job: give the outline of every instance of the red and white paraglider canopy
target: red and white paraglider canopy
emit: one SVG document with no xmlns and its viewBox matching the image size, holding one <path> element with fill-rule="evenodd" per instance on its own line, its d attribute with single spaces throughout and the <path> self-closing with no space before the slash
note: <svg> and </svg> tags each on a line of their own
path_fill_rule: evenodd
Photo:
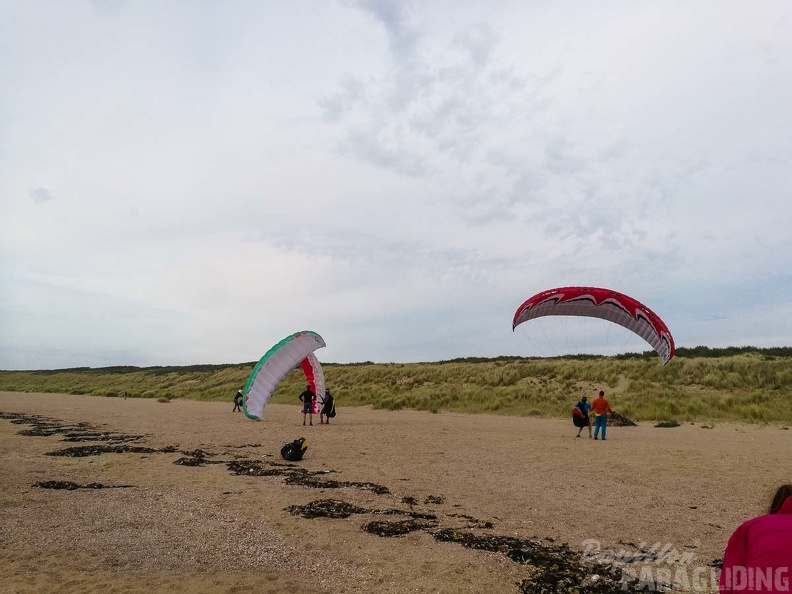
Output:
<svg viewBox="0 0 792 594">
<path fill-rule="evenodd" d="M 644 339 L 657 353 L 665 365 L 674 355 L 674 341 L 666 324 L 650 309 L 635 299 L 619 292 L 603 288 L 573 286 L 557 288 L 543 291 L 526 300 L 517 310 L 513 319 L 513 330 L 521 323 L 544 316 L 579 316 L 600 318 L 621 325 Z"/>
</svg>

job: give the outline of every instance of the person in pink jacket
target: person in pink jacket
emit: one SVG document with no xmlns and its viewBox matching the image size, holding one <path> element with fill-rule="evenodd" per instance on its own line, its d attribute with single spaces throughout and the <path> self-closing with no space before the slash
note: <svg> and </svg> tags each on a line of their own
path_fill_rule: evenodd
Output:
<svg viewBox="0 0 792 594">
<path fill-rule="evenodd" d="M 720 593 L 725 594 L 742 593 L 740 594 L 792 592 L 792 483 L 779 487 L 771 503 L 768 514 L 756 517 L 741 524 L 729 538 L 725 552 L 723 566 L 720 578 Z"/>
</svg>

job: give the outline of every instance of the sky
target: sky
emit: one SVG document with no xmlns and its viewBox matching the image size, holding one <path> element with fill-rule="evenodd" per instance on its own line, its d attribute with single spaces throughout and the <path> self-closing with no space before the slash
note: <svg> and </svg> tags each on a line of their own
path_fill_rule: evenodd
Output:
<svg viewBox="0 0 792 594">
<path fill-rule="evenodd" d="M 299 330 L 316 330 L 328 345 L 316 353 L 322 362 L 409 362 L 506 355 L 549 356 L 575 350 L 603 354 L 650 349 L 640 338 L 605 321 L 546 318 L 511 328 L 516 307 L 541 290 L 570 285 L 608 287 L 637 298 L 665 320 L 678 346 L 791 346 L 792 330 L 792 3 L 787 0 L 602 0 L 429 1 L 387 0 L 171 0 L 0 0 L 0 370 L 252 362 L 281 339 Z"/>
</svg>

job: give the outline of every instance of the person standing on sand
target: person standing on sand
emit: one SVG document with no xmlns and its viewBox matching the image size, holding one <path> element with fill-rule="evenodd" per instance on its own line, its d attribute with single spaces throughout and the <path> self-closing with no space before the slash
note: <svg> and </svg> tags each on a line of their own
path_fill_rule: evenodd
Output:
<svg viewBox="0 0 792 594">
<path fill-rule="evenodd" d="M 589 415 L 589 410 L 591 405 L 587 402 L 587 396 L 582 396 L 579 402 L 574 406 L 580 413 L 574 423 L 580 428 L 576 437 L 580 437 L 583 428 L 588 427 L 589 438 L 592 438 L 592 430 Z"/>
<path fill-rule="evenodd" d="M 320 413 L 320 424 L 325 423 L 322 417 L 327 416 L 326 424 L 329 424 L 329 420 L 331 416 L 335 416 L 334 405 L 334 399 L 331 393 L 329 388 L 326 388 L 324 398 L 322 409 Z"/>
<path fill-rule="evenodd" d="M 243 397 L 242 391 L 238 390 L 233 399 L 234 405 L 233 412 L 241 411 L 241 404 Z"/>
<path fill-rule="evenodd" d="M 785 484 L 778 488 L 769 507 L 768 514 L 756 517 L 741 524 L 729 538 L 725 551 L 719 586 L 721 594 L 764 592 L 790 592 L 792 566 L 792 484 Z"/>
<path fill-rule="evenodd" d="M 598 434 L 601 428 L 602 432 L 602 441 L 606 440 L 607 414 L 614 414 L 608 402 L 604 396 L 604 391 L 600 391 L 598 397 L 592 402 L 591 407 L 595 416 L 594 440 L 598 440 Z"/>
<path fill-rule="evenodd" d="M 312 419 L 314 406 L 314 402 L 316 398 L 316 396 L 312 390 L 310 385 L 306 385 L 306 390 L 299 395 L 299 399 L 303 402 L 303 425 L 305 425 L 306 418 L 306 414 L 310 414 L 310 425 L 313 426 Z"/>
</svg>

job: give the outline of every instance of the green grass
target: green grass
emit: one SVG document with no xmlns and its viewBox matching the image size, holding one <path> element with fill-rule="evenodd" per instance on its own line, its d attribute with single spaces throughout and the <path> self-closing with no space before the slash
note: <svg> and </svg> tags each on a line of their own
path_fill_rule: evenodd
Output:
<svg viewBox="0 0 792 594">
<path fill-rule="evenodd" d="M 575 402 L 585 393 L 591 399 L 602 388 L 616 411 L 636 421 L 659 421 L 673 419 L 680 423 L 722 421 L 792 424 L 792 349 L 712 349 L 699 348 L 678 350 L 677 355 L 667 366 L 662 366 L 654 355 L 636 354 L 613 357 L 562 357 L 549 359 L 506 357 L 491 359 L 466 359 L 429 363 L 397 364 L 323 364 L 324 372 L 340 406 L 370 406 L 384 410 L 417 409 L 439 413 L 446 411 L 527 416 L 568 417 Z M 180 398 L 230 402 L 236 390 L 243 386 L 254 364 L 138 368 L 134 367 L 90 368 L 41 371 L 0 371 L 0 391 L 42 392 L 169 400 Z M 305 385 L 301 370 L 295 370 L 282 382 L 273 396 L 273 402 L 299 404 L 297 397 Z"/>
</svg>

